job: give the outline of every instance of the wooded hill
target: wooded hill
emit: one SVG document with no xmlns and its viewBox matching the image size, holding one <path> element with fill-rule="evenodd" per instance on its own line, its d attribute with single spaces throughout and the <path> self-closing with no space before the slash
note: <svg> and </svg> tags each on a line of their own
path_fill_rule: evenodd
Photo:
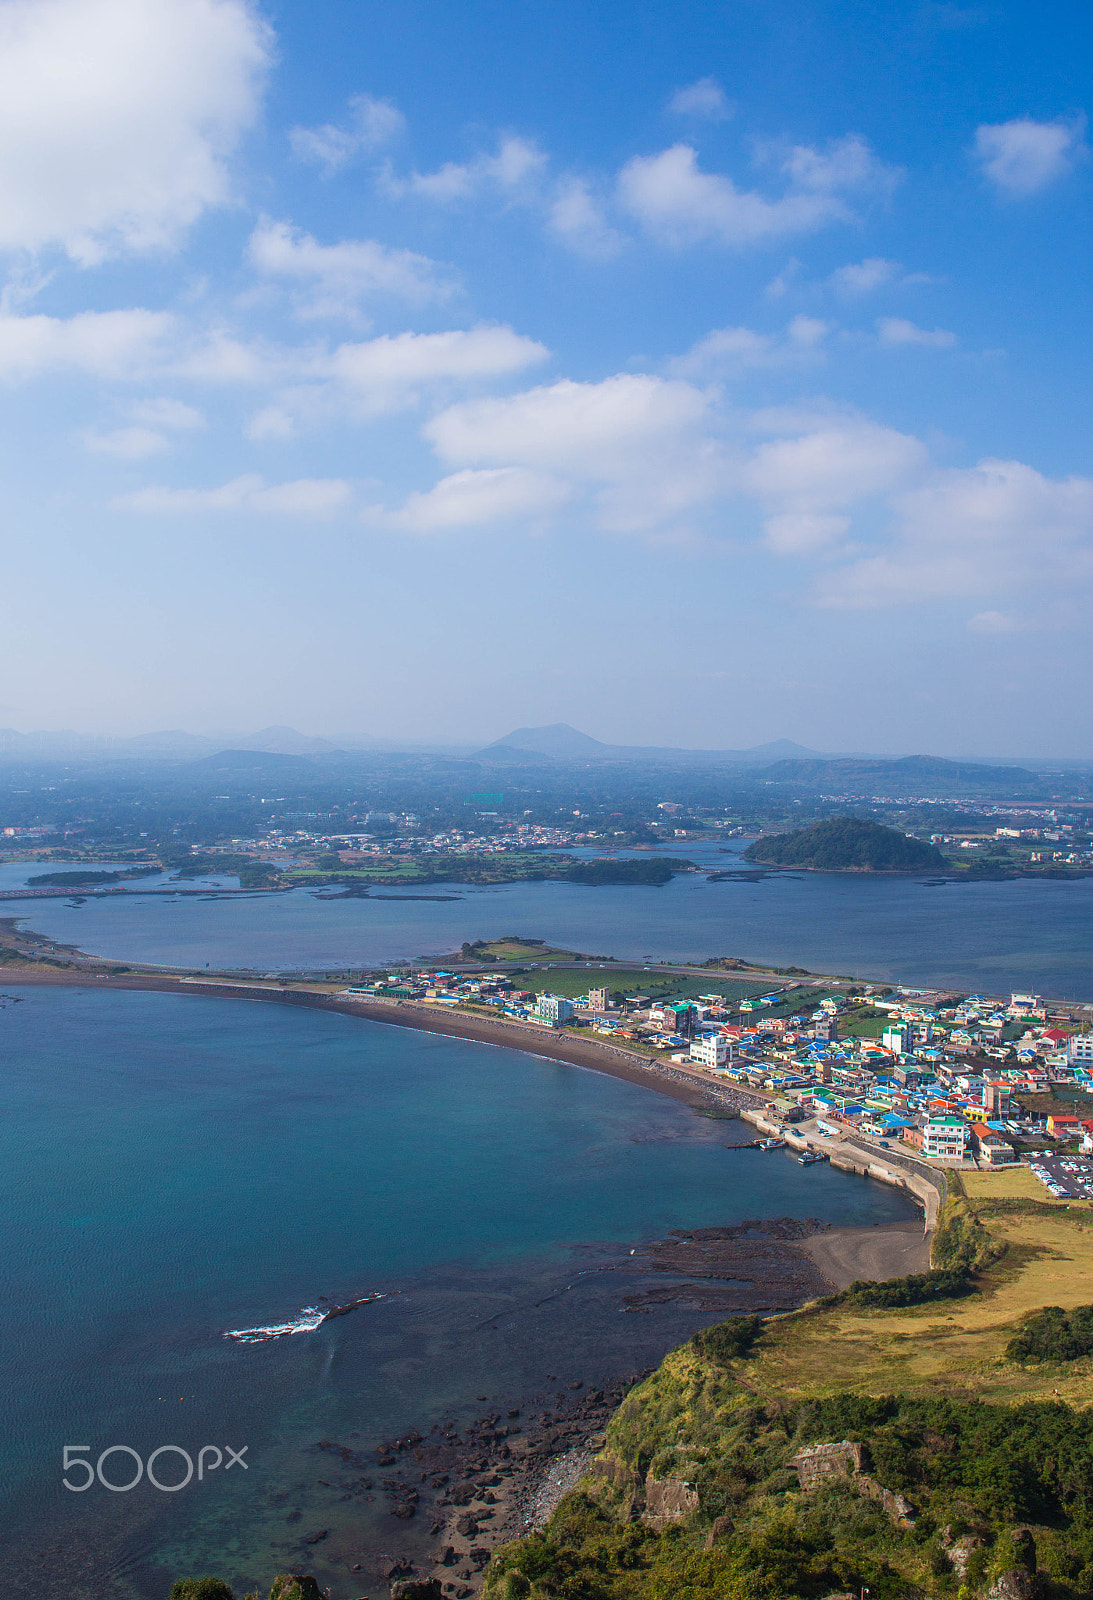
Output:
<svg viewBox="0 0 1093 1600">
<path fill-rule="evenodd" d="M 870 820 L 845 815 L 823 821 L 801 830 L 756 840 L 744 853 L 744 860 L 758 863 L 827 871 L 909 872 L 944 870 L 945 858 L 936 847 Z"/>
</svg>

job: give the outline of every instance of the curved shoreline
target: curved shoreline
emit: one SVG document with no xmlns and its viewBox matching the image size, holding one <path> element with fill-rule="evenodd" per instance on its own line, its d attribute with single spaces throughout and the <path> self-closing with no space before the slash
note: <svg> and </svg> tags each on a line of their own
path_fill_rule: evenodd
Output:
<svg viewBox="0 0 1093 1600">
<path fill-rule="evenodd" d="M 612 1044 L 500 1019 L 469 1015 L 405 1001 L 374 1001 L 351 999 L 346 994 L 294 987 L 275 981 L 138 973 L 110 974 L 64 968 L 29 972 L 24 968 L 0 967 L 0 985 L 21 986 L 104 988 L 238 999 L 332 1011 L 374 1022 L 497 1046 L 596 1071 L 651 1090 L 701 1111 L 744 1117 L 768 1134 L 777 1130 L 762 1113 L 770 1111 L 771 1097 L 711 1081 L 704 1072 L 643 1057 Z M 835 1166 L 902 1190 L 923 1213 L 923 1239 L 928 1242 L 936 1223 L 942 1197 L 936 1177 L 908 1159 L 886 1151 L 883 1166 L 872 1153 L 846 1141 L 829 1157 Z M 889 1277 L 907 1269 L 894 1260 Z M 807 1145 L 809 1140 L 791 1138 L 791 1142 Z"/>
<path fill-rule="evenodd" d="M 612 1045 L 485 1017 L 480 1018 L 405 1002 L 351 1000 L 340 994 L 285 986 L 270 982 L 134 973 L 111 975 L 62 969 L 45 972 L 0 966 L 0 984 L 12 987 L 68 987 L 103 988 L 228 998 L 294 1005 L 351 1015 L 377 1022 L 510 1048 L 568 1064 L 590 1068 L 644 1086 L 699 1108 L 737 1112 L 767 1104 L 763 1097 L 709 1083 L 699 1073 L 646 1058 Z"/>
</svg>

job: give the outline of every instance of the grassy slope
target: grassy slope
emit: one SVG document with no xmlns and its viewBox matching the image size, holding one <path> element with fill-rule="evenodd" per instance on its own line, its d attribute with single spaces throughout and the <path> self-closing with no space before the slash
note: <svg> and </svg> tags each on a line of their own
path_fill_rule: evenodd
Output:
<svg viewBox="0 0 1093 1600">
<path fill-rule="evenodd" d="M 757 1349 L 725 1370 L 687 1343 L 629 1395 L 612 1422 L 594 1473 L 562 1505 L 545 1531 L 498 1554 L 486 1583 L 490 1600 L 526 1595 L 598 1600 L 703 1600 L 706 1596 L 782 1600 L 868 1584 L 876 1597 L 917 1592 L 966 1600 L 1014 1564 L 1011 1523 L 1033 1522 L 1037 1547 L 1059 1596 L 1093 1591 L 1093 1527 L 1090 1516 L 1093 1415 L 1088 1412 L 1093 1359 L 1023 1366 L 1005 1359 L 1005 1346 L 1022 1317 L 1048 1303 L 1070 1307 L 1093 1302 L 1093 1209 L 1044 1199 L 1041 1187 L 1024 1171 L 967 1175 L 946 1207 L 933 1252 L 936 1266 L 961 1256 L 977 1263 L 972 1294 L 897 1311 L 817 1304 L 767 1322 Z M 915 1529 L 901 1531 L 843 1481 L 803 1495 L 786 1462 L 800 1444 L 848 1437 L 871 1445 L 880 1481 L 909 1495 L 922 1513 Z M 635 1520 L 649 1473 L 695 1484 L 700 1509 L 659 1534 Z M 946 1522 L 981 1539 L 964 1588 L 952 1571 L 940 1530 Z M 1007 1484 L 1008 1415 L 1034 1469 L 1021 1468 L 1016 1487 Z M 935 1423 L 948 1437 L 933 1453 L 922 1445 Z M 1028 1487 L 1043 1456 L 1052 1487 Z M 727 1511 L 734 1527 L 713 1533 L 713 1518 Z"/>
</svg>

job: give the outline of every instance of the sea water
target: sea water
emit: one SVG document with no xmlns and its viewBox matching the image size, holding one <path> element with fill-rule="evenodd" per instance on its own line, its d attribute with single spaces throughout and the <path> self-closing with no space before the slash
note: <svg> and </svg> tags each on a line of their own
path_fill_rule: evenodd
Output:
<svg viewBox="0 0 1093 1600">
<path fill-rule="evenodd" d="M 652 1363 L 706 1317 L 667 1304 L 638 1317 L 621 1314 L 625 1273 L 590 1270 L 587 1245 L 610 1241 L 616 1263 L 636 1244 L 670 1231 L 788 1213 L 858 1224 L 913 1216 L 902 1195 L 825 1167 L 802 1168 L 788 1156 L 725 1149 L 739 1126 L 703 1116 L 644 1087 L 510 1050 L 329 1014 L 240 1000 L 86 989 L 12 989 L 0 1003 L 0 1253 L 4 1262 L 3 1573 L 12 1600 L 163 1600 L 174 1576 L 217 1571 L 243 1592 L 295 1564 L 313 1572 L 337 1600 L 362 1593 L 349 1557 L 376 1548 L 417 1548 L 428 1529 L 393 1527 L 382 1506 L 343 1505 L 316 1443 L 335 1438 L 360 1451 L 399 1431 L 508 1402 L 552 1376 L 602 1382 Z M 242 1449 L 246 1466 L 214 1468 L 179 1492 L 63 1487 L 64 1446 L 93 1462 L 114 1445 L 103 1475 L 121 1485 L 158 1447 Z M 382 1293 L 349 1315 L 317 1324 L 309 1309 Z M 301 1331 L 245 1345 L 225 1333 L 280 1325 Z M 166 1453 L 155 1468 L 162 1482 L 179 1481 L 183 1457 Z M 332 1530 L 315 1550 L 300 1543 L 312 1528 Z"/>
<path fill-rule="evenodd" d="M 774 872 L 726 881 L 710 881 L 711 872 L 740 869 L 743 840 L 710 845 L 681 842 L 674 852 L 700 863 L 701 872 L 680 874 L 663 886 L 588 886 L 551 881 L 475 887 L 463 884 L 374 889 L 368 899 L 332 897 L 337 891 L 299 890 L 267 896 L 125 896 L 0 904 L 0 912 L 21 917 L 30 929 L 110 959 L 253 971 L 328 970 L 439 956 L 470 942 L 514 933 L 539 937 L 568 948 L 638 961 L 685 961 L 723 955 L 817 971 L 999 994 L 1028 987 L 1052 997 L 1093 1002 L 1093 878 L 951 882 L 939 877 Z M 12 888 L 41 865 L 0 867 L 0 887 Z M 168 881 L 149 878 L 135 888 Z"/>
</svg>

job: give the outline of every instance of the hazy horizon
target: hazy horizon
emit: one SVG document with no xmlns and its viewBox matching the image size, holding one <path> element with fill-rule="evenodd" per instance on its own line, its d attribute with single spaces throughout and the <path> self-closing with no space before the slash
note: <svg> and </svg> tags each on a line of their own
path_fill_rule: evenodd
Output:
<svg viewBox="0 0 1093 1600">
<path fill-rule="evenodd" d="M 152 727 L 129 733 L 109 730 L 45 729 L 17 729 L 0 725 L 0 739 L 12 731 L 26 739 L 61 740 L 69 736 L 76 740 L 101 741 L 103 745 L 133 741 L 177 738 L 209 741 L 222 749 L 247 747 L 249 741 L 271 735 L 293 736 L 280 741 L 270 740 L 271 754 L 279 748 L 292 754 L 294 740 L 364 753 L 370 750 L 477 753 L 530 726 L 436 739 L 386 736 L 344 731 L 320 732 L 310 728 L 300 729 L 273 723 L 264 728 L 213 729 Z M 835 757 L 895 759 L 911 756 L 929 756 L 958 761 L 1019 763 L 1023 761 L 1085 764 L 1093 758 L 1076 752 L 1020 749 L 998 750 L 881 748 L 808 746 L 777 733 L 750 744 L 690 745 L 668 739 L 629 741 L 580 727 L 573 730 L 609 747 L 649 748 L 701 753 L 765 751 L 769 746 L 799 745 L 799 752 L 772 750 L 771 761 L 799 753 L 802 759 L 811 754 Z M 15 754 L 0 744 L 0 762 Z M 308 751 L 301 746 L 299 753 L 321 753 Z"/>
</svg>

